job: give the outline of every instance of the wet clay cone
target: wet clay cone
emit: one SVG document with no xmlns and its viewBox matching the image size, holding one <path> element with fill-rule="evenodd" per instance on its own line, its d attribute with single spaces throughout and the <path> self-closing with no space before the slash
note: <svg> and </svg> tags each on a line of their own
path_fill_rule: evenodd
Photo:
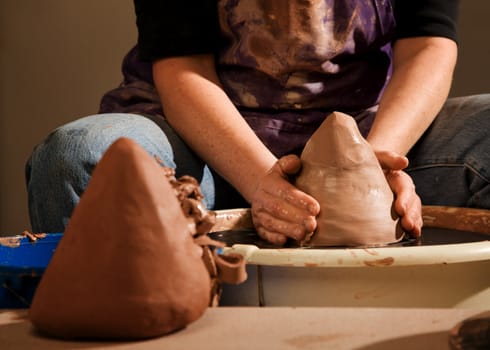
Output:
<svg viewBox="0 0 490 350">
<path fill-rule="evenodd" d="M 202 248 L 193 242 L 193 225 L 184 215 L 176 195 L 162 169 L 155 160 L 133 141 L 123 138 L 115 142 L 107 151 L 95 169 L 91 180 L 72 216 L 71 220 L 37 289 L 29 312 L 30 318 L 35 327 L 48 335 L 65 338 L 107 338 L 134 339 L 158 336 L 180 329 L 201 316 L 209 304 L 210 276 L 202 260 Z"/>
<path fill-rule="evenodd" d="M 297 187 L 315 198 L 319 201 L 321 210 L 317 219 L 318 225 L 316 231 L 300 243 L 304 246 L 368 246 L 383 245 L 399 241 L 403 236 L 393 206 L 394 197 L 372 148 L 360 133 L 353 118 L 343 113 L 335 112 L 329 115 L 307 143 L 302 153 L 302 170 L 296 180 Z"/>
</svg>

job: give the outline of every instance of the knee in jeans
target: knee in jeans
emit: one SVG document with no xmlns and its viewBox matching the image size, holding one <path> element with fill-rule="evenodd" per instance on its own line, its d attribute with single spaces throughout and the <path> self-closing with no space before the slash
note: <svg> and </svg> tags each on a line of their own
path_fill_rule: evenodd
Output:
<svg viewBox="0 0 490 350">
<path fill-rule="evenodd" d="M 95 165 L 94 153 L 91 148 L 92 142 L 87 138 L 88 132 L 82 129 L 66 129 L 62 127 L 52 131 L 44 141 L 36 147 L 30 161 L 30 167 L 33 168 L 37 167 L 48 173 L 55 173 L 59 176 L 65 174 L 71 174 L 72 176 L 83 166 L 85 171 L 91 171 Z"/>
</svg>

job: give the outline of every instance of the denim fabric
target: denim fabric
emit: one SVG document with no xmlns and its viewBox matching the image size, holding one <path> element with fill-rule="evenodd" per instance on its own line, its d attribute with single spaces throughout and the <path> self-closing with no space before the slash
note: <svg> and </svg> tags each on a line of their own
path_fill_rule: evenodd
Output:
<svg viewBox="0 0 490 350">
<path fill-rule="evenodd" d="M 490 210 L 490 93 L 472 96 L 453 98 L 448 100 L 434 122 L 419 141 L 408 154 L 410 165 L 407 171 L 414 181 L 418 193 L 424 205 L 439 205 L 484 208 Z"/>
<path fill-rule="evenodd" d="M 151 154 L 159 157 L 167 166 L 175 167 L 177 176 L 188 174 L 199 180 L 207 208 L 221 209 L 246 206 L 247 204 L 229 184 L 205 165 L 201 159 L 192 152 L 161 117 L 144 117 L 137 114 L 101 114 L 80 119 L 54 130 L 45 141 L 36 147 L 26 166 L 26 175 L 31 223 L 33 232 L 63 232 L 73 210 L 89 181 L 91 173 L 101 156 L 112 142 L 123 136 L 132 138 Z M 406 170 L 412 177 L 424 205 L 466 206 L 490 209 L 490 138 L 488 134 L 490 127 L 490 94 L 449 99 L 437 119 L 408 155 L 411 166 Z"/>
<path fill-rule="evenodd" d="M 29 213 L 33 232 L 63 232 L 73 211 L 89 181 L 94 167 L 107 148 L 119 137 L 127 137 L 133 139 L 153 156 L 158 156 L 166 166 L 176 168 L 176 176 L 191 175 L 199 181 L 204 197 L 204 202 L 208 208 L 246 206 L 244 201 L 230 185 L 212 171 L 188 148 L 163 119 L 156 120 L 159 125 L 144 116 L 129 114 L 100 114 L 83 118 L 67 124 L 56 129 L 40 144 L 35 148 L 26 166 L 26 176 L 28 195 Z"/>
</svg>

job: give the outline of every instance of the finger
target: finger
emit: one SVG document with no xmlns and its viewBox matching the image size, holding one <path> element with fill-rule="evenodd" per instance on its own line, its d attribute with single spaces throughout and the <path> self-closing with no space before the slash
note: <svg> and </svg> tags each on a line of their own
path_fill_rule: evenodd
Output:
<svg viewBox="0 0 490 350">
<path fill-rule="evenodd" d="M 268 214 L 262 213 L 263 214 L 254 216 L 254 224 L 259 235 L 259 236 L 268 241 L 277 244 L 284 244 L 288 237 L 298 241 L 303 240 L 307 234 L 313 232 L 316 227 L 316 220 L 312 219 L 313 223 L 305 225 L 298 225 L 293 223 L 283 222 L 267 215 Z"/>
<path fill-rule="evenodd" d="M 311 196 L 305 193 L 286 181 L 282 181 L 279 185 L 267 187 L 263 188 L 263 194 L 266 194 L 271 199 L 270 210 L 272 210 L 279 215 L 282 210 L 284 215 L 288 216 L 295 212 L 299 214 L 298 210 L 301 211 L 300 215 L 310 215 L 315 216 L 319 214 L 320 206 L 317 200 Z M 283 207 L 287 202 L 288 206 L 287 207 Z"/>
<path fill-rule="evenodd" d="M 294 223 L 300 225 L 304 225 L 310 223 L 311 227 L 311 221 L 318 213 L 316 206 L 319 203 L 313 199 L 314 209 L 310 209 L 310 203 L 304 201 L 301 198 L 303 194 L 301 191 L 297 190 L 299 195 L 295 198 L 286 193 L 281 193 L 281 189 L 276 193 L 264 192 L 253 202 L 252 209 L 254 214 L 266 213 L 266 214 L 285 222 Z"/>
<path fill-rule="evenodd" d="M 420 200 L 417 195 L 416 198 L 408 207 L 404 215 L 401 220 L 402 227 L 414 237 L 420 237 L 421 235 L 423 223 L 421 211 L 421 204 Z"/>
<path fill-rule="evenodd" d="M 275 196 L 285 201 L 298 208 L 301 208 L 305 210 L 311 215 L 315 216 L 319 214 L 320 208 L 319 204 L 316 199 L 300 190 L 291 184 L 288 175 L 292 175 L 297 173 L 301 167 L 301 161 L 297 155 L 287 155 L 282 157 L 276 162 L 268 176 L 269 176 L 268 180 L 271 186 L 263 185 L 261 190 L 270 195 Z"/>
<path fill-rule="evenodd" d="M 313 197 L 307 194 L 292 185 L 284 191 L 279 192 L 279 197 L 293 207 L 302 210 L 302 215 L 306 215 L 317 216 L 320 211 L 320 205 L 317 200 Z"/>
<path fill-rule="evenodd" d="M 289 154 L 280 158 L 276 164 L 277 164 L 283 174 L 289 175 L 293 175 L 297 173 L 301 168 L 301 161 L 299 157 L 293 154 Z"/>
<path fill-rule="evenodd" d="M 283 245 L 287 242 L 287 238 L 286 236 L 279 233 L 271 232 L 262 227 L 258 227 L 260 228 L 257 228 L 257 232 L 261 238 L 271 243 L 279 245 Z"/>
<path fill-rule="evenodd" d="M 402 171 L 395 170 L 397 171 L 389 171 L 386 175 L 387 180 L 392 190 L 396 195 L 395 205 L 395 209 L 398 214 L 404 216 L 409 204 L 413 198 L 417 196 L 415 192 L 415 187 L 411 178 L 407 174 Z"/>
<path fill-rule="evenodd" d="M 412 234 L 413 236 L 418 237 L 421 235 L 422 222 L 421 207 L 421 202 L 419 196 L 416 194 L 415 187 L 411 178 L 405 173 L 401 171 L 390 171 L 387 175 L 388 182 L 389 182 L 392 189 L 396 194 L 395 205 L 395 210 L 401 218 L 401 222 L 404 229 Z"/>
<path fill-rule="evenodd" d="M 270 215 L 265 212 L 256 212 L 254 216 L 254 223 L 255 227 L 264 228 L 266 231 L 280 233 L 288 237 L 295 239 L 301 239 L 303 235 L 304 228 L 299 224 L 282 220 Z"/>
</svg>

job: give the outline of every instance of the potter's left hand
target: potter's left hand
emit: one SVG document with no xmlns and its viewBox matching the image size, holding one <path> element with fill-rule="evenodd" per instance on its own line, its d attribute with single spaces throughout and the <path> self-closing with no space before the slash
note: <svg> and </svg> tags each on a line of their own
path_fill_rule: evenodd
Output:
<svg viewBox="0 0 490 350">
<path fill-rule="evenodd" d="M 394 152 L 384 151 L 374 151 L 385 173 L 388 182 L 395 195 L 395 210 L 401 218 L 401 224 L 405 231 L 416 237 L 420 237 L 423 223 L 421 209 L 421 201 L 415 190 L 415 186 L 409 175 L 403 171 L 408 165 L 408 159 Z"/>
<path fill-rule="evenodd" d="M 290 183 L 289 177 L 297 174 L 301 167 L 301 160 L 295 155 L 287 155 L 279 159 L 264 177 L 260 181 L 251 201 L 251 209 L 253 222 L 259 236 L 268 241 L 275 244 L 284 244 L 288 237 L 297 240 L 302 240 L 306 234 L 313 232 L 317 226 L 316 217 L 320 210 L 319 204 L 314 198 L 299 190 L 294 185 Z"/>
</svg>

